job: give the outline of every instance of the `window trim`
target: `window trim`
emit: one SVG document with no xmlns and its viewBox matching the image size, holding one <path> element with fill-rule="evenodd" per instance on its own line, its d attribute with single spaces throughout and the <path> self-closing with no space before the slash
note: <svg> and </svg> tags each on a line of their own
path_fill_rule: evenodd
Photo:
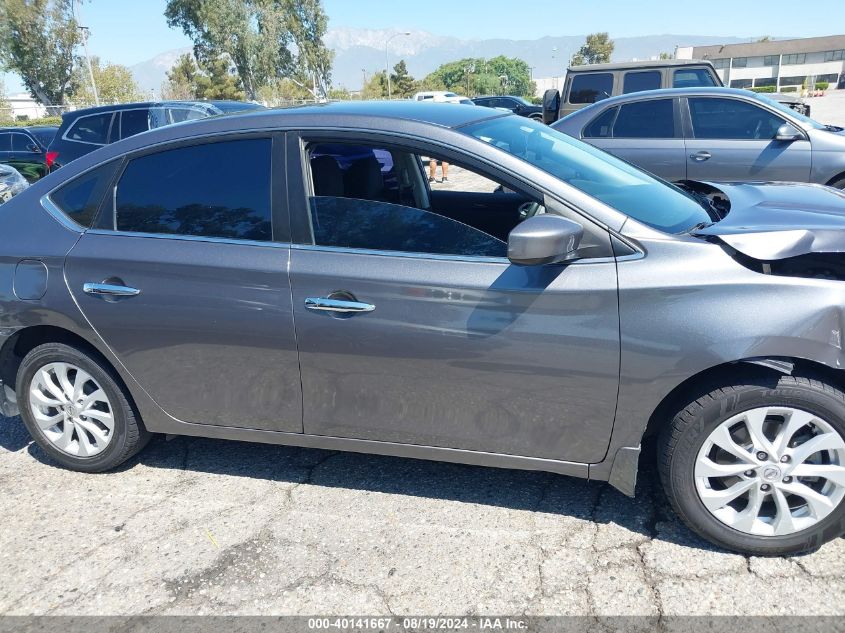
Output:
<svg viewBox="0 0 845 633">
<path fill-rule="evenodd" d="M 692 118 L 692 113 L 689 101 L 691 99 L 717 99 L 741 102 L 746 104 L 760 108 L 774 116 L 791 125 L 801 132 L 803 136 L 803 140 L 808 141 L 809 139 L 805 130 L 798 122 L 785 118 L 784 114 L 772 108 L 769 108 L 764 102 L 738 97 L 734 95 L 686 95 L 682 97 L 684 103 L 681 106 L 681 111 L 684 118 L 684 140 L 718 141 L 763 142 L 770 142 L 774 139 L 700 139 L 695 136 Z"/>
<path fill-rule="evenodd" d="M 425 259 L 434 259 L 459 262 L 492 263 L 510 264 L 509 259 L 482 256 L 454 255 L 340 247 L 316 245 L 311 233 L 309 197 L 313 195 L 309 161 L 306 156 L 308 143 L 323 142 L 375 143 L 381 148 L 423 153 L 430 152 L 434 148 L 439 155 L 453 159 L 454 163 L 494 175 L 491 180 L 507 185 L 542 200 L 547 208 L 555 208 L 575 216 L 585 231 L 594 231 L 608 236 L 610 255 L 576 260 L 572 263 L 598 263 L 614 260 L 611 236 L 630 242 L 570 203 L 560 200 L 534 185 L 504 171 L 496 164 L 474 155 L 464 153 L 454 147 L 429 139 L 395 132 L 321 128 L 288 130 L 287 147 L 288 181 L 287 189 L 292 249 Z"/>
<path fill-rule="evenodd" d="M 108 141 L 110 139 L 111 133 L 114 123 L 115 114 L 117 111 L 113 110 L 111 111 L 93 113 L 75 118 L 62 135 L 61 139 L 73 143 L 81 143 L 91 145 L 98 147 L 103 147 L 110 144 Z M 69 132 L 83 119 L 101 116 L 104 114 L 110 115 L 109 123 L 105 135 L 107 143 L 97 143 L 75 139 L 68 138 Z"/>
<path fill-rule="evenodd" d="M 583 126 L 579 133 L 579 137 L 582 141 L 587 139 L 604 141 L 613 140 L 627 141 L 646 140 L 664 141 L 681 140 L 685 138 L 683 122 L 683 114 L 680 105 L 680 98 L 676 97 L 662 95 L 660 96 L 652 96 L 609 104 Z M 674 136 L 670 137 L 616 137 L 613 133 L 615 126 L 622 108 L 627 105 L 642 103 L 648 101 L 656 101 L 658 100 L 671 100 L 673 111 L 673 122 Z M 610 109 L 619 108 L 611 126 L 611 136 L 605 137 L 589 137 L 584 135 L 585 130 Z"/>
<path fill-rule="evenodd" d="M 110 187 L 113 196 L 105 195 L 90 230 L 115 235 L 177 239 L 195 239 L 225 243 L 270 245 L 275 244 L 290 245 L 290 238 L 287 199 L 283 194 L 286 183 L 286 158 L 283 154 L 285 132 L 277 130 L 264 130 L 240 131 L 212 134 L 169 141 L 141 148 L 123 155 L 117 159 L 121 162 L 116 168 Z M 271 240 L 262 241 L 204 236 L 195 236 L 124 231 L 116 229 L 116 209 L 115 205 L 117 186 L 129 163 L 133 160 L 149 155 L 182 148 L 221 142 L 256 139 L 262 138 L 271 140 L 270 192 Z M 103 228 L 100 224 L 105 213 L 109 212 L 109 201 L 111 201 L 111 211 L 113 215 L 112 228 Z M 275 164 L 280 158 L 279 167 Z"/>
</svg>

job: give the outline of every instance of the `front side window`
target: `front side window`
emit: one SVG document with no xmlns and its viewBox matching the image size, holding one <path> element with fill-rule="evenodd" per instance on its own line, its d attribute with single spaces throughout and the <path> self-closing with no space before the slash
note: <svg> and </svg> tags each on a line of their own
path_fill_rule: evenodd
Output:
<svg viewBox="0 0 845 633">
<path fill-rule="evenodd" d="M 624 81 L 623 94 L 642 91 L 659 89 L 661 86 L 661 73 L 658 71 L 641 71 L 639 72 L 627 72 L 624 77 Z"/>
<path fill-rule="evenodd" d="M 673 74 L 673 88 L 706 87 L 717 86 L 716 82 L 711 74 L 708 70 L 701 68 L 695 68 L 691 69 L 685 69 L 675 70 Z"/>
<path fill-rule="evenodd" d="M 734 99 L 712 98 L 688 98 L 694 136 L 698 139 L 753 140 L 769 140 L 775 137 L 778 128 L 784 123 L 783 119 L 765 109 L 744 101 Z"/>
<path fill-rule="evenodd" d="M 25 134 L 19 133 L 15 133 L 11 135 L 12 137 L 12 151 L 17 152 L 33 152 L 33 148 L 40 149 L 34 139 Z"/>
<path fill-rule="evenodd" d="M 517 157 L 629 216 L 656 229 L 670 233 L 681 232 L 701 222 L 710 222 L 710 216 L 698 202 L 678 188 L 600 150 L 543 124 L 523 117 L 505 116 L 464 126 L 461 131 Z"/>
<path fill-rule="evenodd" d="M 576 74 L 572 81 L 570 90 L 569 103 L 578 104 L 582 104 L 593 103 L 612 96 L 613 86 L 613 74 L 609 73 L 585 73 L 583 74 Z"/>
<path fill-rule="evenodd" d="M 353 143 L 312 143 L 308 148 L 312 195 L 309 201 L 313 242 L 317 246 L 455 256 L 504 258 L 507 254 L 507 236 L 514 226 L 530 215 L 546 212 L 538 200 L 506 188 L 488 176 L 436 156 L 423 156 L 411 151 Z"/>
<path fill-rule="evenodd" d="M 119 181 L 115 195 L 115 229 L 121 231 L 265 241 L 272 240 L 271 217 L 271 140 L 264 138 L 214 142 L 160 151 L 130 160 Z"/>
<path fill-rule="evenodd" d="M 56 206 L 67 216 L 82 227 L 87 228 L 91 227 L 97 212 L 109 186 L 117 166 L 117 162 L 112 162 L 88 172 L 66 183 L 51 193 L 49 197 Z"/>
<path fill-rule="evenodd" d="M 81 117 L 74 122 L 64 136 L 69 140 L 101 145 L 108 144 L 108 136 L 113 114 L 112 112 L 98 114 L 85 116 Z"/>
</svg>

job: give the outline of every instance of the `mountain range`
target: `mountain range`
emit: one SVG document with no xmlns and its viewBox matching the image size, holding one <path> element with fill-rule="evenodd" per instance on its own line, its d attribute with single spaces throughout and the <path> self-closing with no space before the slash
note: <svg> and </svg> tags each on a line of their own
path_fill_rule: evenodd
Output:
<svg viewBox="0 0 845 633">
<path fill-rule="evenodd" d="M 576 52 L 585 41 L 585 35 L 565 36 L 546 36 L 530 40 L 492 39 L 463 39 L 438 35 L 423 31 L 410 31 L 408 35 L 401 34 L 391 38 L 389 49 L 389 58 L 391 66 L 401 59 L 405 59 L 409 72 L 415 77 L 420 78 L 431 72 L 443 63 L 467 57 L 494 57 L 500 55 L 523 58 L 532 68 L 535 78 L 563 75 L 571 55 Z M 334 86 L 343 86 L 351 90 L 360 88 L 365 77 L 384 69 L 386 64 L 385 42 L 399 30 L 336 28 L 328 31 L 324 40 L 335 53 L 332 81 Z M 735 37 L 670 34 L 615 38 L 613 61 L 656 58 L 661 52 L 673 52 L 676 46 L 726 44 L 753 41 L 756 37 Z M 180 55 L 192 49 L 184 48 L 164 52 L 148 60 L 130 67 L 139 86 L 145 91 L 154 90 L 158 92 L 167 72 Z"/>
</svg>

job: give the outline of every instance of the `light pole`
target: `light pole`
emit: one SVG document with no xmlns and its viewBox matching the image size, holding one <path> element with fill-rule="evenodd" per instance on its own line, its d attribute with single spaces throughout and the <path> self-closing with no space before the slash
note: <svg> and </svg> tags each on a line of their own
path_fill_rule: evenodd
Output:
<svg viewBox="0 0 845 633">
<path fill-rule="evenodd" d="M 100 105 L 98 93 L 94 76 L 87 44 L 89 31 L 88 27 L 78 25 L 78 27 L 82 33 L 83 46 L 85 53 L 95 104 L 98 106 Z M 77 23 L 79 22 L 77 15 L 79 10 L 78 5 L 79 0 L 75 0 L 72 6 L 74 13 L 74 17 L 77 18 Z"/>
<path fill-rule="evenodd" d="M 386 41 L 385 45 L 386 67 L 385 66 L 388 90 L 388 99 L 392 99 L 392 90 L 390 76 L 389 51 L 389 45 L 391 40 L 401 35 L 408 36 L 412 33 L 408 32 L 402 32 L 400 33 L 396 33 L 389 37 Z"/>
</svg>

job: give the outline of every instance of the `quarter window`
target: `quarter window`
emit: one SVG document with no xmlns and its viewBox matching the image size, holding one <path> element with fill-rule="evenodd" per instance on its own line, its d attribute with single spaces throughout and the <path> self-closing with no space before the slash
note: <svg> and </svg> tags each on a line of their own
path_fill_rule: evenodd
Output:
<svg viewBox="0 0 845 633">
<path fill-rule="evenodd" d="M 271 179 L 271 139 L 260 138 L 209 143 L 161 151 L 131 160 L 120 178 L 115 197 L 115 229 L 123 231 L 266 241 L 272 240 L 270 183 Z"/>
<path fill-rule="evenodd" d="M 584 138 L 610 138 L 613 134 L 613 124 L 619 109 L 618 107 L 613 107 L 606 110 L 587 125 L 584 130 L 583 135 Z"/>
<path fill-rule="evenodd" d="M 645 71 L 641 72 L 629 72 L 624 75 L 624 85 L 623 92 L 626 93 L 657 89 L 661 87 L 661 73 L 658 71 Z"/>
<path fill-rule="evenodd" d="M 758 106 L 740 100 L 713 98 L 689 98 L 689 105 L 695 139 L 759 140 L 766 140 L 774 138 L 778 127 L 784 123 L 783 119 Z"/>
<path fill-rule="evenodd" d="M 104 145 L 108 143 L 108 138 L 109 130 L 113 116 L 112 112 L 90 115 L 81 117 L 75 121 L 65 135 L 68 140 L 76 141 L 100 145 Z"/>
<path fill-rule="evenodd" d="M 92 226 L 94 219 L 108 187 L 112 180 L 117 163 L 113 162 L 97 168 L 82 175 L 61 186 L 50 194 L 50 198 L 57 207 L 76 223 L 85 228 Z"/>
<path fill-rule="evenodd" d="M 584 73 L 586 74 L 576 74 L 572 81 L 570 90 L 569 103 L 578 104 L 594 103 L 611 96 L 613 91 L 613 74 L 609 73 Z"/>
</svg>

